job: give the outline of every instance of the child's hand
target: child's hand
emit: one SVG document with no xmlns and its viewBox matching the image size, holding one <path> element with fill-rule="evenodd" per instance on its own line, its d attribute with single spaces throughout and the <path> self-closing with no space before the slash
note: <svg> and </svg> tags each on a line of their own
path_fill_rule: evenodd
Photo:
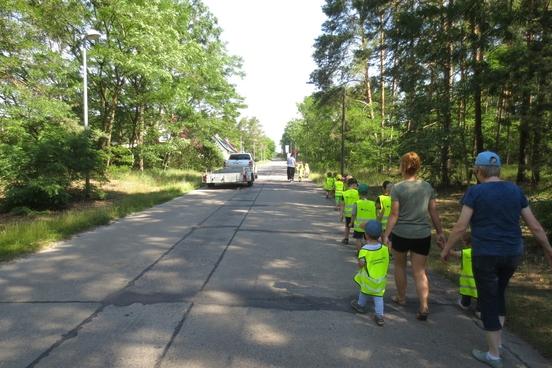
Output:
<svg viewBox="0 0 552 368">
<path fill-rule="evenodd" d="M 446 238 L 444 234 L 445 233 L 438 233 L 437 236 L 437 244 L 440 249 L 443 249 L 446 243 Z"/>
</svg>

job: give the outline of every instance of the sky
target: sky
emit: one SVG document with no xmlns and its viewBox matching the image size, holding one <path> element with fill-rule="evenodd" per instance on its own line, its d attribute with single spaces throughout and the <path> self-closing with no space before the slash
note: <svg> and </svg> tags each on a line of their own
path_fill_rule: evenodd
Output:
<svg viewBox="0 0 552 368">
<path fill-rule="evenodd" d="M 245 103 L 248 107 L 241 112 L 243 117 L 257 117 L 261 123 L 264 131 L 278 146 L 287 122 L 297 117 L 297 104 L 314 91 L 314 86 L 308 83 L 310 73 L 316 68 L 312 57 L 315 38 L 321 34 L 321 26 L 325 18 L 321 10 L 324 0 L 202 0 L 218 20 L 219 26 L 223 29 L 222 38 L 227 44 L 227 49 L 230 54 L 240 56 L 243 60 L 243 70 L 246 75 L 242 80 L 232 80 L 237 86 L 238 93 L 245 98 Z"/>
</svg>

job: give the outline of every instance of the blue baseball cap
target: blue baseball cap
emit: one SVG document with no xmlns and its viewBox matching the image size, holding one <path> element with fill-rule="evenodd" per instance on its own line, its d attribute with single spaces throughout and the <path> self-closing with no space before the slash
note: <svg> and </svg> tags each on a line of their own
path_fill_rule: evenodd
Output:
<svg viewBox="0 0 552 368">
<path fill-rule="evenodd" d="M 501 161 L 499 156 L 495 153 L 491 151 L 486 151 L 479 153 L 476 158 L 475 163 L 476 166 L 495 166 L 500 167 L 501 165 Z"/>
<path fill-rule="evenodd" d="M 379 238 L 380 237 L 382 232 L 382 228 L 381 223 L 375 220 L 370 220 L 365 224 L 364 228 L 365 234 L 369 236 L 370 238 L 375 239 Z"/>
<path fill-rule="evenodd" d="M 360 184 L 359 184 L 357 189 L 360 194 L 367 194 L 369 190 L 368 184 L 362 183 Z"/>
</svg>

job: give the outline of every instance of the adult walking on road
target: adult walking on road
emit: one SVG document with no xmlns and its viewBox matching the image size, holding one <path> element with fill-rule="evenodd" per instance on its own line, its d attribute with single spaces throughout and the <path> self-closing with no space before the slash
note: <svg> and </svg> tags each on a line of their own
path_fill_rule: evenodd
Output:
<svg viewBox="0 0 552 368">
<path fill-rule="evenodd" d="M 383 238 L 384 244 L 391 246 L 394 260 L 394 270 L 397 293 L 393 298 L 394 302 L 401 305 L 406 304 L 407 275 L 406 277 L 407 256 L 409 252 L 412 266 L 412 270 L 419 302 L 419 308 L 416 318 L 420 320 L 426 320 L 429 312 L 428 302 L 429 294 L 429 284 L 426 271 L 427 261 L 431 243 L 431 229 L 430 218 L 437 233 L 437 242 L 443 246 L 445 240 L 436 205 L 434 188 L 428 183 L 416 177 L 421 165 L 421 160 L 415 152 L 408 152 L 401 157 L 400 164 L 400 169 L 404 180 L 394 185 L 391 192 L 392 204 L 391 212 Z"/>
<path fill-rule="evenodd" d="M 493 367 L 503 367 L 500 356 L 501 332 L 505 322 L 505 290 L 511 277 L 520 263 L 523 252 L 523 242 L 519 221 L 522 217 L 538 242 L 543 248 L 548 261 L 552 267 L 552 248 L 544 230 L 533 214 L 522 190 L 516 184 L 500 179 L 500 158 L 495 152 L 486 151 L 479 154 L 475 161 L 474 172 L 480 184 L 470 187 L 462 199 L 463 206 L 459 217 L 441 254 L 441 258 L 446 261 L 454 245 L 459 241 L 469 225 L 471 226 L 472 242 L 472 267 L 478 293 L 478 299 L 488 347 L 487 353 L 474 349 L 471 353 L 476 359 Z"/>
<path fill-rule="evenodd" d="M 293 181 L 294 179 L 296 162 L 295 158 L 293 154 L 290 154 L 287 160 L 287 177 L 288 181 Z"/>
</svg>

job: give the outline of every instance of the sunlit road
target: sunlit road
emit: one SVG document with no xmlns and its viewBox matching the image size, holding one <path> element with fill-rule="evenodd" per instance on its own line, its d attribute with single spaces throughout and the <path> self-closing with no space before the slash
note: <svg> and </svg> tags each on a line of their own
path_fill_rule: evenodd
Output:
<svg viewBox="0 0 552 368">
<path fill-rule="evenodd" d="M 408 307 L 396 307 L 389 302 L 394 290 L 391 276 L 386 301 L 386 325 L 382 328 L 375 325 L 368 316 L 351 313 L 349 303 L 356 293 L 352 278 L 355 268 L 353 250 L 339 244 L 341 228 L 331 204 L 311 182 L 289 183 L 285 180 L 285 162 L 275 162 L 259 169 L 259 180 L 250 188 L 201 189 L 167 203 L 81 235 L 44 252 L 0 266 L 0 367 L 158 367 L 162 368 L 191 367 L 479 367 L 469 354 L 473 347 L 484 347 L 483 336 L 476 320 L 455 308 L 455 286 L 432 275 L 431 315 L 427 323 L 415 320 L 415 296 L 410 294 Z M 550 364 L 514 336 L 506 335 L 506 367 L 544 367 Z"/>
</svg>

